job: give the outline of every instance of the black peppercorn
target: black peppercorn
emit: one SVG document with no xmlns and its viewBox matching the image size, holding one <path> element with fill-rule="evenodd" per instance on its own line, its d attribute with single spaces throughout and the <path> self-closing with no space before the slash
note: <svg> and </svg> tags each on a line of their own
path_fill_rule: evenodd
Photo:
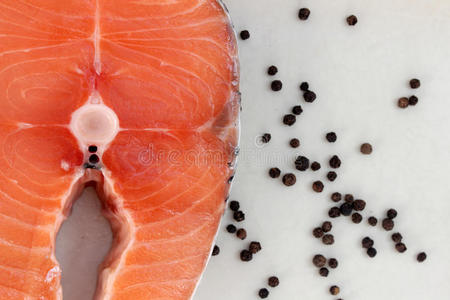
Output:
<svg viewBox="0 0 450 300">
<path fill-rule="evenodd" d="M 295 166 L 297 170 L 302 171 L 306 171 L 309 167 L 309 159 L 307 157 L 303 156 L 298 156 L 295 161 Z"/>
<path fill-rule="evenodd" d="M 393 219 L 397 217 L 397 211 L 394 209 L 389 209 L 387 212 L 387 216 L 389 219 Z"/>
<path fill-rule="evenodd" d="M 374 242 L 370 237 L 367 237 L 363 238 L 361 243 L 363 248 L 367 248 L 366 249 L 373 247 L 374 243 Z"/>
<path fill-rule="evenodd" d="M 392 219 L 386 218 L 384 219 L 383 219 L 382 223 L 382 227 L 387 231 L 389 231 L 393 229 L 394 227 L 394 221 Z"/>
<path fill-rule="evenodd" d="M 322 192 L 324 188 L 324 184 L 320 181 L 315 181 L 312 185 L 313 190 L 318 193 Z"/>
<path fill-rule="evenodd" d="M 392 241 L 396 243 L 400 243 L 401 242 L 403 238 L 401 234 L 397 232 L 397 233 L 392 234 L 391 239 L 392 237 Z"/>
<path fill-rule="evenodd" d="M 275 80 L 271 82 L 271 89 L 276 92 L 281 90 L 283 85 L 281 81 L 279 80 Z"/>
<path fill-rule="evenodd" d="M 232 225 L 234 224 L 230 224 L 228 225 L 227 225 L 226 229 L 228 233 L 235 233 L 237 230 L 236 226 Z"/>
<path fill-rule="evenodd" d="M 342 197 L 342 195 L 340 193 L 336 192 L 331 195 L 331 199 L 333 202 L 337 202 L 341 201 Z"/>
<path fill-rule="evenodd" d="M 262 143 L 269 143 L 269 142 L 271 139 L 271 135 L 270 133 L 266 133 L 262 135 L 261 140 Z"/>
<path fill-rule="evenodd" d="M 337 286 L 332 286 L 331 285 L 330 290 L 331 295 L 338 295 L 340 291 L 340 288 Z"/>
<path fill-rule="evenodd" d="M 234 220 L 238 221 L 236 222 L 241 222 L 241 221 L 245 220 L 245 214 L 241 211 L 237 211 L 233 213 L 233 216 Z"/>
<path fill-rule="evenodd" d="M 290 140 L 290 146 L 293 148 L 298 148 L 300 145 L 300 141 L 296 138 L 294 138 Z"/>
<path fill-rule="evenodd" d="M 326 233 L 330 231 L 331 231 L 332 227 L 332 223 L 330 221 L 327 221 L 323 222 L 321 227 L 322 231 Z"/>
<path fill-rule="evenodd" d="M 370 248 L 368 249 L 367 250 L 367 255 L 372 258 L 376 256 L 377 252 L 375 248 Z"/>
<path fill-rule="evenodd" d="M 313 263 L 316 267 L 320 268 L 325 266 L 326 262 L 326 258 L 322 255 L 320 254 L 318 254 L 314 256 L 312 262 L 313 260 Z"/>
<path fill-rule="evenodd" d="M 328 142 L 332 143 L 336 142 L 337 138 L 337 136 L 335 132 L 330 132 L 326 134 L 326 138 Z"/>
<path fill-rule="evenodd" d="M 268 297 L 269 293 L 269 291 L 265 288 L 263 288 L 259 290 L 258 294 L 260 298 L 264 299 Z"/>
<path fill-rule="evenodd" d="M 364 200 L 358 199 L 353 202 L 353 207 L 355 210 L 356 211 L 362 211 L 364 210 L 366 206 L 366 202 Z"/>
<path fill-rule="evenodd" d="M 313 231 L 313 236 L 316 238 L 320 238 L 322 237 L 324 233 L 322 228 L 318 227 L 316 228 L 314 228 Z"/>
<path fill-rule="evenodd" d="M 310 15 L 310 10 L 307 8 L 301 8 L 299 11 L 298 16 L 300 20 L 304 21 L 308 19 Z"/>
<path fill-rule="evenodd" d="M 329 270 L 327 268 L 323 267 L 319 269 L 319 272 L 320 276 L 325 277 L 327 277 L 329 273 Z"/>
<path fill-rule="evenodd" d="M 395 246 L 396 250 L 401 253 L 404 253 L 407 249 L 407 248 L 405 244 L 400 242 L 401 243 L 397 243 Z"/>
<path fill-rule="evenodd" d="M 333 171 L 329 171 L 327 174 L 327 179 L 332 182 L 337 178 L 337 173 Z"/>
<path fill-rule="evenodd" d="M 277 74 L 278 72 L 278 68 L 275 66 L 273 65 L 269 67 L 267 71 L 268 75 L 273 76 Z"/>
<path fill-rule="evenodd" d="M 220 249 L 216 244 L 213 248 L 212 252 L 212 256 L 216 256 L 220 253 Z"/>
<path fill-rule="evenodd" d="M 238 211 L 240 207 L 240 203 L 237 201 L 234 200 L 230 202 L 229 207 L 232 211 Z"/>
<path fill-rule="evenodd" d="M 398 104 L 397 102 L 398 107 L 403 108 L 407 108 L 409 106 L 409 102 L 408 98 L 404 97 L 402 97 L 398 99 Z"/>
<path fill-rule="evenodd" d="M 321 167 L 320 163 L 319 163 L 315 161 L 312 163 L 311 164 L 311 170 L 314 171 L 318 171 Z"/>
<path fill-rule="evenodd" d="M 353 26 L 357 24 L 358 20 L 356 16 L 355 15 L 352 15 L 348 16 L 346 20 L 348 25 L 351 26 Z"/>
<path fill-rule="evenodd" d="M 368 224 L 372 226 L 376 226 L 378 221 L 377 218 L 376 218 L 372 216 L 368 218 Z"/>
<path fill-rule="evenodd" d="M 249 251 L 253 254 L 255 254 L 262 250 L 262 247 L 260 243 L 261 242 L 253 241 L 249 244 Z"/>
<path fill-rule="evenodd" d="M 299 105 L 295 106 L 292 109 L 292 113 L 295 115 L 300 115 L 303 111 L 302 107 Z"/>
<path fill-rule="evenodd" d="M 304 92 L 303 97 L 306 102 L 311 103 L 315 101 L 317 96 L 316 95 L 314 92 L 308 90 Z"/>
<path fill-rule="evenodd" d="M 362 215 L 358 213 L 353 213 L 352 216 L 352 222 L 356 224 L 357 224 L 361 223 L 362 219 Z"/>
<path fill-rule="evenodd" d="M 322 240 L 323 244 L 327 245 L 331 245 L 334 244 L 334 236 L 330 234 L 325 234 L 322 238 Z"/>
<path fill-rule="evenodd" d="M 417 257 L 417 261 L 420 262 L 424 262 L 427 258 L 427 254 L 424 252 L 422 252 L 418 254 Z"/>
<path fill-rule="evenodd" d="M 350 216 L 352 212 L 353 208 L 352 209 L 352 204 L 346 202 L 342 204 L 339 209 L 340 209 L 341 214 L 345 216 Z"/>
<path fill-rule="evenodd" d="M 242 40 L 246 40 L 250 38 L 250 34 L 248 30 L 244 30 L 240 32 L 240 36 Z"/>
<path fill-rule="evenodd" d="M 373 148 L 371 144 L 367 143 L 363 143 L 360 148 L 360 151 L 362 154 L 369 155 L 373 152 Z"/>
<path fill-rule="evenodd" d="M 275 276 L 270 276 L 272 277 L 269 277 L 268 281 L 268 285 L 271 287 L 273 287 L 273 288 L 278 286 L 279 284 L 279 278 Z"/>
<path fill-rule="evenodd" d="M 412 89 L 416 89 L 420 87 L 421 83 L 419 79 L 413 78 L 415 79 L 411 79 L 410 82 L 410 86 Z"/>
<path fill-rule="evenodd" d="M 341 214 L 340 209 L 337 207 L 333 207 L 329 210 L 328 214 L 330 218 L 336 218 L 340 216 Z"/>
<path fill-rule="evenodd" d="M 344 197 L 344 201 L 348 203 L 352 203 L 354 200 L 354 196 L 351 194 L 346 194 Z"/>
<path fill-rule="evenodd" d="M 247 262 L 251 261 L 253 258 L 253 254 L 248 250 L 242 250 L 240 254 L 240 257 L 242 261 Z"/>
<path fill-rule="evenodd" d="M 307 82 L 302 82 L 300 86 L 300 90 L 305 92 L 309 90 L 309 83 Z"/>
<path fill-rule="evenodd" d="M 413 95 L 409 97 L 408 100 L 408 104 L 412 106 L 415 106 L 418 102 L 419 100 L 417 96 Z"/>
<path fill-rule="evenodd" d="M 271 168 L 269 171 L 269 176 L 272 178 L 278 178 L 280 176 L 281 172 L 281 170 L 280 169 L 275 167 L 276 168 Z"/>
<path fill-rule="evenodd" d="M 296 177 L 295 175 L 291 173 L 288 173 L 284 175 L 282 179 L 284 185 L 289 186 L 291 186 L 295 184 L 296 182 Z"/>
<path fill-rule="evenodd" d="M 330 159 L 329 163 L 330 167 L 335 168 L 339 168 L 341 166 L 341 162 L 340 158 L 336 155 L 335 155 Z"/>
<path fill-rule="evenodd" d="M 334 269 L 338 267 L 338 263 L 337 259 L 333 258 L 331 258 L 328 260 L 328 264 L 330 268 Z"/>
<path fill-rule="evenodd" d="M 247 235 L 247 233 L 245 229 L 241 228 L 242 229 L 238 229 L 236 233 L 236 236 L 240 239 L 242 240 L 246 239 Z"/>
<path fill-rule="evenodd" d="M 293 126 L 291 125 L 295 124 L 296 120 L 296 116 L 292 114 L 288 114 L 283 117 L 283 123 L 288 126 Z"/>
</svg>

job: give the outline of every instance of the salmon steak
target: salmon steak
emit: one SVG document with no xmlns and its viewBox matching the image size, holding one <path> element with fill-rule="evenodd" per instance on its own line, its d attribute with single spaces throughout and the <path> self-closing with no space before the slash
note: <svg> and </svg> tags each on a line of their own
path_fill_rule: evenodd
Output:
<svg viewBox="0 0 450 300">
<path fill-rule="evenodd" d="M 122 300 L 131 299 L 185 300 L 191 299 L 209 258 L 228 194 L 233 173 L 238 140 L 239 80 L 236 39 L 226 11 L 219 0 L 0 0 L 0 299 L 50 300 L 63 298 L 60 283 L 61 271 L 54 254 L 55 238 L 74 201 L 87 184 L 95 186 L 114 235 L 113 247 L 99 268 L 97 287 L 94 299 Z"/>
</svg>

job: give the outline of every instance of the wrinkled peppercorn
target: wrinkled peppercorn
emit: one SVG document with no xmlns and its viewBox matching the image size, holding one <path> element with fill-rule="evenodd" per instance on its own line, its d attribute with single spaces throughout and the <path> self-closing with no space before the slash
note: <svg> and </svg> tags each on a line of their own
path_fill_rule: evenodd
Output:
<svg viewBox="0 0 450 300">
<path fill-rule="evenodd" d="M 366 249 L 373 247 L 374 243 L 374 242 L 370 237 L 367 237 L 363 238 L 361 243 L 363 248 L 367 248 Z"/>
<path fill-rule="evenodd" d="M 269 67 L 267 71 L 268 75 L 272 76 L 277 74 L 278 72 L 278 68 L 275 66 L 273 65 Z"/>
<path fill-rule="evenodd" d="M 247 235 L 247 233 L 245 229 L 241 228 L 242 229 L 238 229 L 236 233 L 236 236 L 240 239 L 242 240 L 246 239 Z"/>
<path fill-rule="evenodd" d="M 396 250 L 401 253 L 404 253 L 407 249 L 406 245 L 404 243 L 400 242 L 399 244 L 398 242 L 395 246 Z"/>
<path fill-rule="evenodd" d="M 299 19 L 303 21 L 308 19 L 310 15 L 310 10 L 307 8 L 301 8 L 299 11 L 298 15 Z"/>
<path fill-rule="evenodd" d="M 368 249 L 367 250 L 367 255 L 372 258 L 376 256 L 377 252 L 375 248 L 370 248 Z"/>
<path fill-rule="evenodd" d="M 311 103 L 315 101 L 317 97 L 315 93 L 311 91 L 310 92 L 309 90 L 304 92 L 303 97 L 306 102 Z"/>
<path fill-rule="evenodd" d="M 352 222 L 356 224 L 357 224 L 361 223 L 362 219 L 362 215 L 358 213 L 353 213 L 352 216 Z"/>
<path fill-rule="evenodd" d="M 339 168 L 341 165 L 341 161 L 337 155 L 335 155 L 330 159 L 329 163 L 330 167 L 335 168 Z"/>
<path fill-rule="evenodd" d="M 332 182 L 337 178 L 337 173 L 333 171 L 329 171 L 327 174 L 327 179 Z"/>
<path fill-rule="evenodd" d="M 376 226 L 378 221 L 377 218 L 376 218 L 372 216 L 368 218 L 368 224 L 372 226 Z"/>
<path fill-rule="evenodd" d="M 271 168 L 269 171 L 269 176 L 272 178 L 277 178 L 281 175 L 281 171 L 280 169 L 275 167 L 276 168 Z"/>
<path fill-rule="evenodd" d="M 271 87 L 272 91 L 273 91 L 277 92 L 281 90 L 283 85 L 281 81 L 279 80 L 275 80 L 271 82 Z"/>
<path fill-rule="evenodd" d="M 300 145 L 300 141 L 296 138 L 294 138 L 290 140 L 290 146 L 293 148 L 298 148 Z"/>
<path fill-rule="evenodd" d="M 302 82 L 300 86 L 300 90 L 305 92 L 309 90 L 309 83 L 307 82 Z"/>
<path fill-rule="evenodd" d="M 392 234 L 391 239 L 392 237 L 392 241 L 396 243 L 400 243 L 401 242 L 403 238 L 401 234 L 397 232 L 397 233 Z"/>
<path fill-rule="evenodd" d="M 422 252 L 418 254 L 417 257 L 417 261 L 420 262 L 424 262 L 427 258 L 427 254 L 424 252 Z"/>
<path fill-rule="evenodd" d="M 302 107 L 299 105 L 295 106 L 292 109 L 292 113 L 295 115 L 300 115 L 303 111 Z"/>
<path fill-rule="evenodd" d="M 323 222 L 321 227 L 324 233 L 325 231 L 325 233 L 331 231 L 332 227 L 332 223 L 330 221 L 326 221 L 324 222 Z"/>
<path fill-rule="evenodd" d="M 358 20 L 356 16 L 355 15 L 352 15 L 348 16 L 346 20 L 348 25 L 351 26 L 353 26 L 357 24 Z"/>
<path fill-rule="evenodd" d="M 338 295 L 340 291 L 340 288 L 337 286 L 331 286 L 330 289 L 330 293 L 333 295 Z"/>
<path fill-rule="evenodd" d="M 340 209 L 337 207 L 333 207 L 329 210 L 328 214 L 330 218 L 336 218 L 340 216 L 341 214 Z"/>
<path fill-rule="evenodd" d="M 264 299 L 268 297 L 269 293 L 269 291 L 265 288 L 263 288 L 259 290 L 258 294 L 260 298 Z"/>
<path fill-rule="evenodd" d="M 407 108 L 409 106 L 409 102 L 408 98 L 404 97 L 402 97 L 398 99 L 398 104 L 397 102 L 398 107 L 403 108 Z"/>
<path fill-rule="evenodd" d="M 226 228 L 227 232 L 230 233 L 235 233 L 237 230 L 236 226 L 232 225 L 234 224 L 229 224 Z"/>
<path fill-rule="evenodd" d="M 216 244 L 213 248 L 212 252 L 212 256 L 216 256 L 220 253 L 220 249 Z"/>
<path fill-rule="evenodd" d="M 336 192 L 331 195 L 331 199 L 333 202 L 337 202 L 341 201 L 342 197 L 342 195 L 340 193 Z"/>
<path fill-rule="evenodd" d="M 284 185 L 289 186 L 291 186 L 295 184 L 296 182 L 296 176 L 294 174 L 290 173 L 283 175 L 282 182 L 283 180 Z"/>
<path fill-rule="evenodd" d="M 313 190 L 318 193 L 322 192 L 324 188 L 324 184 L 320 181 L 315 181 L 312 185 Z"/>
<path fill-rule="evenodd" d="M 283 123 L 288 126 L 293 126 L 291 125 L 295 124 L 296 120 L 296 116 L 292 114 L 288 114 L 283 117 Z"/>
<path fill-rule="evenodd" d="M 355 210 L 356 211 L 362 211 L 364 210 L 366 206 L 366 202 L 364 200 L 358 199 L 353 202 L 353 207 Z"/>
<path fill-rule="evenodd" d="M 307 157 L 303 156 L 298 156 L 295 161 L 295 166 L 297 170 L 302 171 L 306 171 L 309 167 L 309 159 Z"/>
<path fill-rule="evenodd" d="M 322 238 L 322 240 L 323 244 L 327 245 L 331 245 L 334 244 L 334 236 L 331 234 L 325 234 Z"/>
<path fill-rule="evenodd" d="M 233 213 L 233 216 L 234 220 L 238 221 L 236 222 L 241 222 L 241 221 L 245 220 L 245 214 L 241 211 L 237 211 Z"/>
<path fill-rule="evenodd" d="M 240 257 L 242 261 L 247 262 L 251 261 L 253 258 L 253 254 L 248 250 L 242 250 L 240 253 Z"/>
<path fill-rule="evenodd" d="M 323 267 L 324 268 L 320 268 L 319 271 L 320 276 L 325 277 L 327 277 L 329 273 L 329 270 L 327 268 Z"/>
<path fill-rule="evenodd" d="M 344 197 L 344 201 L 348 203 L 352 203 L 354 200 L 354 196 L 351 194 L 346 194 Z"/>
<path fill-rule="evenodd" d="M 279 284 L 279 278 L 275 276 L 272 276 L 268 278 L 268 285 L 273 288 L 278 286 Z"/>
<path fill-rule="evenodd" d="M 392 219 L 386 218 L 384 219 L 383 219 L 382 223 L 382 227 L 387 231 L 389 231 L 393 229 L 394 227 L 394 221 Z"/>
<path fill-rule="evenodd" d="M 255 254 L 262 250 L 262 247 L 260 243 L 261 242 L 253 241 L 249 244 L 249 251 L 253 254 Z"/>
<path fill-rule="evenodd" d="M 352 204 L 346 202 L 341 205 L 339 209 L 340 209 L 340 213 L 345 216 L 350 216 L 352 212 L 353 209 Z"/>
<path fill-rule="evenodd" d="M 242 40 L 246 40 L 250 38 L 250 34 L 248 30 L 244 30 L 240 32 L 240 36 Z"/>
<path fill-rule="evenodd" d="M 335 132 L 330 132 L 326 134 L 326 140 L 331 143 L 332 143 L 336 142 L 337 138 L 337 136 Z"/>
<path fill-rule="evenodd" d="M 417 96 L 413 95 L 409 97 L 408 100 L 408 104 L 412 106 L 414 106 L 418 103 L 418 99 L 419 100 Z"/>
<path fill-rule="evenodd" d="M 269 142 L 271 139 L 271 135 L 270 133 L 266 133 L 262 135 L 261 140 L 262 143 L 269 143 Z"/>
<path fill-rule="evenodd" d="M 331 258 L 328 260 L 328 264 L 330 268 L 334 269 L 338 267 L 338 263 L 337 259 L 333 258 Z"/>
<path fill-rule="evenodd" d="M 316 267 L 320 268 L 325 266 L 326 262 L 326 258 L 322 255 L 320 254 L 318 254 L 314 256 L 312 262 L 313 260 L 313 263 Z"/>
<path fill-rule="evenodd" d="M 398 213 L 397 212 L 395 209 L 389 209 L 387 212 L 387 216 L 389 219 L 393 219 L 396 218 Z"/>
<path fill-rule="evenodd" d="M 360 151 L 362 154 L 369 155 L 373 152 L 373 148 L 371 144 L 367 143 L 363 143 L 360 148 Z"/>
<path fill-rule="evenodd" d="M 240 203 L 237 201 L 234 200 L 230 202 L 229 207 L 232 211 L 238 211 L 240 207 Z"/>
<path fill-rule="evenodd" d="M 319 163 L 315 161 L 312 163 L 311 164 L 311 170 L 314 171 L 318 171 L 321 167 L 320 163 Z"/>
<path fill-rule="evenodd" d="M 316 228 L 314 228 L 313 231 L 313 236 L 316 238 L 320 238 L 322 237 L 324 233 L 322 228 L 318 227 Z"/>
<path fill-rule="evenodd" d="M 413 78 L 415 79 L 411 79 L 410 82 L 410 86 L 412 89 L 416 89 L 419 88 L 421 84 L 419 79 Z"/>
</svg>

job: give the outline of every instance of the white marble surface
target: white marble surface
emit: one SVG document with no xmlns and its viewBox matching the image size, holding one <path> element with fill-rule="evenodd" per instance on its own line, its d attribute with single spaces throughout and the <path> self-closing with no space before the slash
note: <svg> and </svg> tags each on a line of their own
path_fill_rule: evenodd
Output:
<svg viewBox="0 0 450 300">
<path fill-rule="evenodd" d="M 340 297 L 346 300 L 450 299 L 448 284 L 450 277 L 450 57 L 450 2 L 445 0 L 225 0 L 237 30 L 248 29 L 251 33 L 251 40 L 239 41 L 242 73 L 241 89 L 243 96 L 241 155 L 231 197 L 240 201 L 248 219 L 241 225 L 248 230 L 248 240 L 261 240 L 264 249 L 249 263 L 239 262 L 238 252 L 248 244 L 225 232 L 224 228 L 232 219 L 228 212 L 224 218 L 217 243 L 221 248 L 221 254 L 211 259 L 194 300 L 240 300 L 257 299 L 257 290 L 265 286 L 268 275 L 276 274 L 281 280 L 280 287 L 271 290 L 270 299 L 336 299 L 328 294 L 329 285 L 336 284 L 341 287 Z M 94 287 L 96 266 L 108 249 L 111 237 L 106 221 L 99 216 L 99 206 L 91 189 L 76 203 L 74 213 L 58 235 L 57 251 L 63 270 L 64 300 L 89 299 Z M 310 236 L 312 228 L 327 219 L 327 210 L 332 204 L 328 197 L 333 191 L 350 192 L 368 202 L 364 216 L 371 214 L 381 218 L 387 208 L 394 207 L 400 212 L 395 227 L 403 234 L 408 250 L 405 254 L 397 254 L 387 232 L 363 224 L 354 225 L 347 219 L 341 218 L 333 222 L 336 242 L 333 246 L 325 246 Z M 327 159 L 336 153 L 344 160 L 337 179 L 333 184 L 327 184 L 322 195 L 312 192 L 311 183 L 318 179 L 325 180 Z M 319 252 L 338 259 L 341 265 L 326 278 L 320 278 L 311 262 L 312 255 Z M 285 172 L 294 170 L 298 176 L 298 183 L 289 189 L 266 175 L 269 166 L 278 166 Z M 318 172 L 297 172 L 293 169 L 292 158 L 300 153 L 320 162 L 324 168 Z M 319 97 L 313 105 L 301 101 L 298 85 L 303 79 L 308 81 Z M 271 63 L 280 67 L 276 77 L 284 82 L 283 91 L 274 94 L 268 87 L 271 80 L 265 70 Z M 289 128 L 281 124 L 281 117 L 297 104 L 302 104 L 304 112 L 295 125 Z M 378 253 L 377 258 L 369 259 L 360 246 L 360 239 L 368 234 L 374 239 Z M 420 98 L 419 105 L 401 111 L 395 106 L 396 99 L 414 93 Z M 264 147 L 255 144 L 256 137 L 265 132 L 272 132 L 272 141 Z M 367 141 L 373 144 L 374 152 L 370 157 L 359 154 L 359 144 Z M 297 14 L 300 7 L 309 7 L 313 13 L 307 22 L 298 21 Z M 324 142 L 324 134 L 331 130 L 338 132 L 338 140 L 334 145 Z M 412 91 L 408 86 L 408 79 L 414 76 L 422 80 L 422 88 Z M 348 27 L 344 20 L 351 13 L 360 18 L 356 27 Z M 430 258 L 420 265 L 415 260 L 416 253 L 424 249 Z M 298 137 L 303 145 L 298 149 L 289 149 L 288 142 L 291 137 Z"/>
</svg>

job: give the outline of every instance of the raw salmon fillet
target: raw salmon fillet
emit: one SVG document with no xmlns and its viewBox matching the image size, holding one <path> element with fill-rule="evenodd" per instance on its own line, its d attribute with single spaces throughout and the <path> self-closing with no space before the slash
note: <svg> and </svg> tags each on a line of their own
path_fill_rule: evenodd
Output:
<svg viewBox="0 0 450 300">
<path fill-rule="evenodd" d="M 217 0 L 0 0 L 0 299 L 63 299 L 60 284 L 60 269 L 54 255 L 55 236 L 71 205 L 86 184 L 95 184 L 114 234 L 114 245 L 101 267 L 95 299 L 119 299 L 186 300 L 191 298 L 209 257 L 228 193 L 237 148 L 239 100 L 236 41 L 226 11 Z M 87 150 L 90 145 L 97 146 L 96 157 Z"/>
</svg>

